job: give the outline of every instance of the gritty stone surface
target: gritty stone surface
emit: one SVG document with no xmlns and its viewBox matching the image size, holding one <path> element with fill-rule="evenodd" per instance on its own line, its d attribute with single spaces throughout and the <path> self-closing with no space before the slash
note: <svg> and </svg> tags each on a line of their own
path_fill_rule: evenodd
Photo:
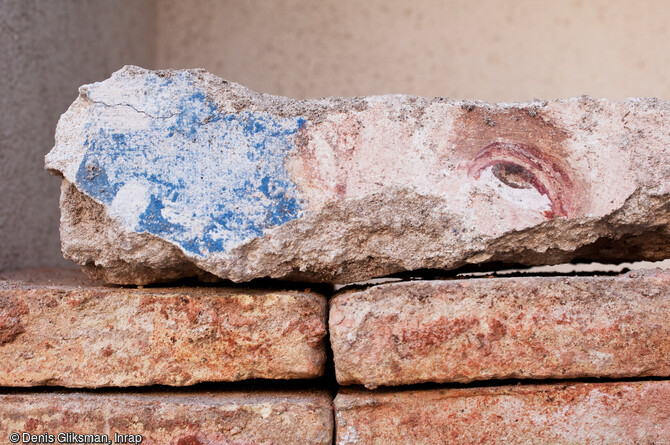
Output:
<svg viewBox="0 0 670 445">
<path fill-rule="evenodd" d="M 210 287 L 190 288 L 186 287 L 134 289 L 101 287 L 69 279 L 62 278 L 47 281 L 42 278 L 37 283 L 0 279 L 0 386 L 16 386 L 56 385 L 70 387 L 142 386 L 156 384 L 181 386 L 208 381 L 235 381 L 254 378 L 275 379 L 313 378 L 322 375 L 325 366 L 326 298 L 311 291 L 281 291 Z"/>
<path fill-rule="evenodd" d="M 577 258 L 607 261 L 663 259 L 670 255 L 670 130 L 670 104 L 655 100 L 610 101 L 587 98 L 517 104 L 495 104 L 402 96 L 318 99 L 302 101 L 255 93 L 200 70 L 153 72 L 129 65 L 105 81 L 80 87 L 80 96 L 58 122 L 55 147 L 46 157 L 46 168 L 63 178 L 61 201 L 62 252 L 95 277 L 126 285 L 172 280 L 184 276 L 217 277 L 240 281 L 261 277 L 345 283 L 424 268 L 457 268 L 471 263 L 506 262 L 553 264 Z"/>
<path fill-rule="evenodd" d="M 531 277 L 489 278 L 442 281 L 420 281 L 383 284 L 360 290 L 344 291 L 331 299 L 329 325 L 337 379 L 340 384 L 362 384 L 370 387 L 428 382 L 467 382 L 491 379 L 550 379 L 592 377 L 609 377 L 670 376 L 670 270 L 634 271 L 620 276 Z"/>
<path fill-rule="evenodd" d="M 99 394 L 74 393 L 70 394 L 45 393 L 0 395 L 0 435 L 3 443 L 9 443 L 10 434 L 18 432 L 39 435 L 52 434 L 54 442 L 31 442 L 36 443 L 59 443 L 57 434 L 63 433 L 108 435 L 109 443 L 125 443 L 115 441 L 115 434 L 142 435 L 142 445 L 185 445 L 310 444 L 331 444 L 333 424 L 331 396 L 324 392 L 267 392 L 233 393 L 226 392 L 194 393 L 151 393 L 129 394 L 125 393 Z"/>
<path fill-rule="evenodd" d="M 335 399 L 336 443 L 341 445 L 350 444 L 485 444 L 670 444 L 670 382 L 663 381 L 640 382 L 547 384 L 460 389 L 441 389 L 390 392 L 342 389 Z"/>
</svg>

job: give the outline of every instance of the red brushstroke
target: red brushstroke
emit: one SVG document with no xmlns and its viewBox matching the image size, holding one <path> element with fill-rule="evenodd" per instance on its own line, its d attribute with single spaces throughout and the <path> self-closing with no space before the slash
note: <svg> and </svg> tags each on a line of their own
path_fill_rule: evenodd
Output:
<svg viewBox="0 0 670 445">
<path fill-rule="evenodd" d="M 527 170 L 529 182 L 538 192 L 548 197 L 551 203 L 551 212 L 545 212 L 545 216 L 549 219 L 556 217 L 569 217 L 572 213 L 571 204 L 572 182 L 564 169 L 555 158 L 545 153 L 536 146 L 528 144 L 501 142 L 496 142 L 488 145 L 479 151 L 468 167 L 468 175 L 478 179 L 482 171 L 489 167 L 497 165 L 506 166 L 517 166 Z"/>
</svg>

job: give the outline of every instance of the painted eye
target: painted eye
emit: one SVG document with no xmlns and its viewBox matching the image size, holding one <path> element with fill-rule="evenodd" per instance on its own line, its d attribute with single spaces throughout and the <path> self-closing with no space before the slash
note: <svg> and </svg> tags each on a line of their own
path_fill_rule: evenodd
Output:
<svg viewBox="0 0 670 445">
<path fill-rule="evenodd" d="M 568 217 L 571 213 L 571 202 L 572 182 L 558 160 L 533 145 L 527 144 L 495 142 L 483 148 L 468 165 L 468 174 L 478 179 L 483 171 L 490 168 L 494 176 L 504 184 L 512 188 L 521 189 L 535 188 L 540 194 L 547 196 L 551 203 L 551 212 L 547 213 L 548 218 L 560 216 Z"/>
<path fill-rule="evenodd" d="M 504 163 L 502 162 L 497 164 L 493 165 L 492 170 L 493 175 L 504 184 L 510 187 L 520 189 L 529 189 L 533 187 L 534 176 L 527 170 L 523 167 L 519 165 L 511 163 Z"/>
</svg>

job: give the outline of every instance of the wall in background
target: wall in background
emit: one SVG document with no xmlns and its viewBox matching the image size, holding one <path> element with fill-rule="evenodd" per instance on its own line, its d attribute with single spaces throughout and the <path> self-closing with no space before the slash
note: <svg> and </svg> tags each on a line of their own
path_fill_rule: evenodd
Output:
<svg viewBox="0 0 670 445">
<path fill-rule="evenodd" d="M 663 0 L 591 0 L 587 1 L 489 0 L 428 0 L 412 2 L 401 0 L 275 0 L 271 1 L 149 0 L 77 1 L 0 0 L 0 227 L 0 271 L 33 266 L 65 265 L 60 253 L 58 230 L 59 180 L 43 171 L 43 156 L 51 149 L 57 119 L 76 97 L 79 85 L 101 80 L 125 64 L 167 68 L 201 67 L 260 91 L 300 98 L 334 95 L 359 95 L 397 93 L 507 101 L 574 96 L 584 94 L 620 99 L 630 96 L 653 96 L 670 101 L 670 3 Z"/>
<path fill-rule="evenodd" d="M 152 65 L 155 39 L 153 2 L 141 0 L 102 1 L 88 2 L 69 0 L 52 2 L 28 0 L 0 0 L 0 118 L 0 270 L 37 266 L 66 265 L 60 253 L 58 200 L 60 180 L 44 171 L 44 156 L 54 145 L 54 133 L 58 118 L 76 97 L 79 85 L 104 79 L 126 63 Z"/>
<path fill-rule="evenodd" d="M 670 100 L 670 2 L 662 0 L 561 0 L 426 0 L 411 2 L 404 0 L 345 0 L 333 1 L 287 0 L 263 1 L 170 0 L 157 2 L 157 64 L 161 67 L 203 67 L 225 78 L 242 83 L 255 90 L 298 98 L 334 95 L 343 96 L 395 93 L 504 101 L 523 101 L 534 98 L 570 97 L 584 94 L 615 99 L 637 96 L 653 96 Z"/>
</svg>

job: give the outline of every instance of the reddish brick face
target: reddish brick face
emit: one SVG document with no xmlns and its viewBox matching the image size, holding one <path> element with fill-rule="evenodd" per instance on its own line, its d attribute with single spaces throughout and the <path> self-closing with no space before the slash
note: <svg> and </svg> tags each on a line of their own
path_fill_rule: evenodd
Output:
<svg viewBox="0 0 670 445">
<path fill-rule="evenodd" d="M 59 385 L 73 387 L 130 386 L 162 384 L 178 386 L 210 381 L 235 381 L 253 378 L 281 379 L 312 378 L 320 376 L 325 368 L 326 298 L 313 292 L 251 290 L 218 288 L 167 288 L 139 289 L 107 288 L 86 284 L 79 286 L 35 285 L 18 282 L 0 281 L 0 386 L 21 386 Z"/>
<path fill-rule="evenodd" d="M 444 281 L 415 281 L 377 285 L 364 290 L 344 291 L 330 301 L 330 336 L 338 382 L 342 384 L 362 384 L 370 387 L 428 382 L 466 382 L 495 379 L 540 379 L 553 378 L 670 376 L 670 327 L 666 321 L 670 319 L 670 272 L 657 270 L 610 277 L 531 277 L 468 279 Z"/>
<path fill-rule="evenodd" d="M 456 445 L 478 443 L 505 444 L 540 443 L 563 444 L 603 443 L 610 444 L 649 443 L 670 443 L 670 383 L 662 381 L 627 383 L 574 383 L 444 390 L 396 391 L 341 390 L 335 400 L 336 430 L 337 444 L 426 444 L 447 443 Z"/>
<path fill-rule="evenodd" d="M 108 434 L 110 441 L 114 442 L 114 433 L 141 435 L 145 444 L 167 444 L 190 445 L 267 443 L 325 445 L 331 443 L 333 426 L 331 396 L 323 392 L 268 392 L 250 391 L 246 393 L 234 392 L 206 392 L 191 391 L 187 393 L 173 392 L 130 394 L 59 394 L 47 393 L 16 395 L 0 395 L 0 437 L 9 439 L 11 433 L 24 431 L 33 434 L 55 434 L 69 432 L 79 434 Z"/>
</svg>

